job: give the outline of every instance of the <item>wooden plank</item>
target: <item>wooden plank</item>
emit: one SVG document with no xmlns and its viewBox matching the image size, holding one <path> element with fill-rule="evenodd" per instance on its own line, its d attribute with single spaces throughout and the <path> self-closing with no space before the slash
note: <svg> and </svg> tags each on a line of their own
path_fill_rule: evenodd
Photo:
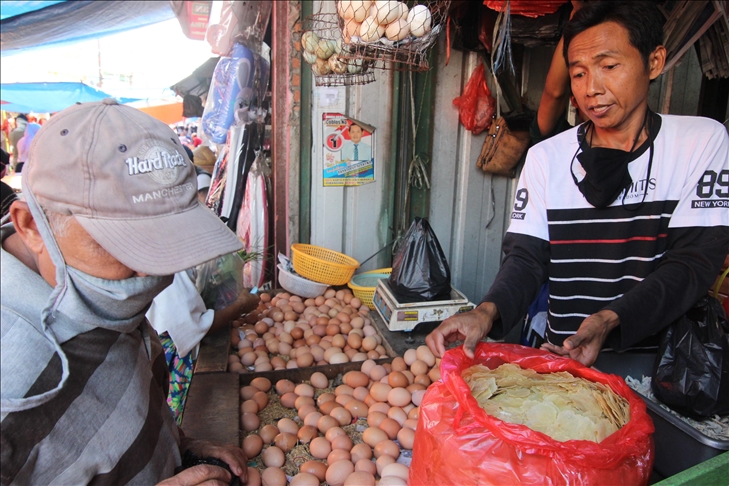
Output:
<svg viewBox="0 0 729 486">
<path fill-rule="evenodd" d="M 182 428 L 186 436 L 208 440 L 219 444 L 230 445 L 240 445 L 239 428 L 239 393 L 238 378 L 235 374 L 223 373 L 207 373 L 205 374 L 194 374 L 189 389 L 182 422 Z"/>
<path fill-rule="evenodd" d="M 228 364 L 228 351 L 230 348 L 230 328 L 229 326 L 203 338 L 201 342 L 199 352 L 194 371 L 195 374 L 206 373 L 226 372 Z"/>
<path fill-rule="evenodd" d="M 328 379 L 333 379 L 338 375 L 354 370 L 359 371 L 363 362 L 349 362 L 340 364 L 333 365 L 313 366 L 305 368 L 300 368 L 262 372 L 242 373 L 239 376 L 239 383 L 240 387 L 248 385 L 254 378 L 262 377 L 267 378 L 274 384 L 281 379 L 287 379 L 295 383 L 300 383 L 308 380 L 313 373 L 320 372 L 326 375 Z M 393 357 L 375 360 L 375 362 L 379 364 L 391 362 Z"/>
</svg>

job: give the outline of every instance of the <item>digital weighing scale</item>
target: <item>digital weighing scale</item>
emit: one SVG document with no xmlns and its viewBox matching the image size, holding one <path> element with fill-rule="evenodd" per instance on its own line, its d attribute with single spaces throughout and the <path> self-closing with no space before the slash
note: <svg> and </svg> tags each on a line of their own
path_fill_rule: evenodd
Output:
<svg viewBox="0 0 729 486">
<path fill-rule="evenodd" d="M 475 309 L 475 304 L 471 303 L 466 296 L 452 286 L 450 300 L 407 303 L 399 303 L 389 287 L 387 279 L 383 279 L 378 282 L 373 298 L 374 305 L 378 313 L 386 323 L 390 331 L 412 331 L 419 323 L 442 321 L 453 315 Z"/>
</svg>

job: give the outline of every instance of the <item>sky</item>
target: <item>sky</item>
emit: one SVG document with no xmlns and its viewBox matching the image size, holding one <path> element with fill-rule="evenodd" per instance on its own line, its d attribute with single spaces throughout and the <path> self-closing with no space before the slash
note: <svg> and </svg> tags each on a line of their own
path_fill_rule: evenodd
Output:
<svg viewBox="0 0 729 486">
<path fill-rule="evenodd" d="M 195 69 L 209 58 L 214 57 L 207 42 L 188 39 L 183 33 L 178 21 L 174 18 L 167 21 L 95 40 L 90 40 L 67 46 L 45 48 L 3 57 L 0 78 L 1 83 L 82 81 L 96 88 L 99 77 L 99 62 L 105 79 L 100 89 L 115 96 L 139 98 L 161 98 L 172 94 L 167 88 L 191 74 Z"/>
</svg>

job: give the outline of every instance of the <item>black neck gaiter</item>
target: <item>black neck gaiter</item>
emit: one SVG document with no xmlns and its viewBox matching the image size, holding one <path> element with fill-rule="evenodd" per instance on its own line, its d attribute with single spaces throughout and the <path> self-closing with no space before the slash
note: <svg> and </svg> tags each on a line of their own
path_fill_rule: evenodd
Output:
<svg viewBox="0 0 729 486">
<path fill-rule="evenodd" d="M 586 173 L 582 181 L 576 182 L 578 188 L 590 204 L 597 208 L 604 208 L 611 204 L 618 197 L 621 192 L 629 187 L 632 181 L 628 168 L 630 160 L 630 153 L 622 150 L 598 147 L 585 150 L 576 156 Z"/>
<path fill-rule="evenodd" d="M 648 125 L 648 138 L 641 147 L 635 150 L 635 146 L 640 136 L 640 131 L 630 151 L 592 146 L 586 142 L 587 134 L 591 127 L 589 123 L 584 126 L 584 130 L 579 133 L 581 151 L 576 156 L 585 172 L 585 176 L 580 182 L 572 171 L 573 179 L 579 190 L 590 204 L 597 208 L 605 208 L 615 201 L 621 193 L 627 189 L 632 183 L 628 165 L 646 150 L 655 136 L 653 126 L 658 118 L 658 127 L 660 127 L 660 118 L 648 110 L 641 129 Z"/>
</svg>

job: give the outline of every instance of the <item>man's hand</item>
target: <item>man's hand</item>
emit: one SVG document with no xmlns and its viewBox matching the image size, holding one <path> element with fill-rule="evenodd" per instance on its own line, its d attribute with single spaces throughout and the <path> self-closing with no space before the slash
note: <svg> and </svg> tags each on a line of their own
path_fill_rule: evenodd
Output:
<svg viewBox="0 0 729 486">
<path fill-rule="evenodd" d="M 181 440 L 180 451 L 183 453 L 188 450 L 200 458 L 217 458 L 227 463 L 233 473 L 240 478 L 242 483 L 247 482 L 247 459 L 245 453 L 241 448 L 231 445 L 217 445 L 208 441 L 185 438 Z M 227 484 L 231 481 L 228 480 Z"/>
<path fill-rule="evenodd" d="M 556 354 L 569 357 L 580 362 L 586 366 L 592 366 L 596 360 L 603 345 L 608 335 L 613 329 L 619 325 L 620 320 L 618 316 L 615 312 L 608 310 L 603 310 L 586 318 L 580 326 L 576 334 L 572 335 L 564 341 L 563 346 L 556 346 L 545 342 L 540 348 Z"/>
<path fill-rule="evenodd" d="M 221 467 L 207 464 L 201 464 L 189 468 L 172 477 L 161 482 L 156 486 L 228 486 L 232 479 L 230 472 Z"/>
<path fill-rule="evenodd" d="M 445 344 L 460 340 L 464 340 L 464 351 L 469 358 L 473 358 L 476 346 L 488 333 L 491 329 L 494 319 L 498 318 L 498 311 L 493 303 L 485 302 L 471 311 L 455 315 L 445 320 L 427 336 L 426 343 L 435 356 L 442 357 L 445 352 Z"/>
<path fill-rule="evenodd" d="M 249 290 L 245 289 L 237 296 L 236 302 L 239 306 L 240 314 L 246 314 L 252 311 L 257 307 L 260 300 L 260 297 L 257 295 L 250 294 Z"/>
</svg>

